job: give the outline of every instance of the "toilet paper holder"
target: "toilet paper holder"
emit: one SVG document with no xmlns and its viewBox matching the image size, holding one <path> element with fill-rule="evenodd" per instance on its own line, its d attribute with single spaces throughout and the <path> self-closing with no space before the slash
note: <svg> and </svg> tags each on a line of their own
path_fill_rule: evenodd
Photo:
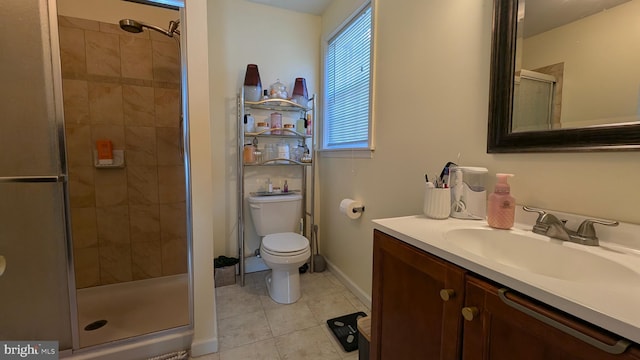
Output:
<svg viewBox="0 0 640 360">
<path fill-rule="evenodd" d="M 362 207 L 356 207 L 352 209 L 352 212 L 355 213 L 363 213 L 365 210 L 365 206 L 360 206 Z"/>
<path fill-rule="evenodd" d="M 340 203 L 339 209 L 341 213 L 350 219 L 353 220 L 360 218 L 366 207 L 359 201 L 347 198 L 344 198 Z"/>
</svg>

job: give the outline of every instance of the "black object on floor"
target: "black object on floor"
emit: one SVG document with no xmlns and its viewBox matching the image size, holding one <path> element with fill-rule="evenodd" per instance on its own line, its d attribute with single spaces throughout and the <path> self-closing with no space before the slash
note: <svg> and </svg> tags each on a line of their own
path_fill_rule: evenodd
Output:
<svg viewBox="0 0 640 360">
<path fill-rule="evenodd" d="M 223 256 L 221 255 L 214 259 L 214 268 L 218 268 L 236 265 L 237 264 L 239 263 L 239 259 L 237 258 Z"/>
<path fill-rule="evenodd" d="M 303 265 L 299 267 L 299 272 L 300 274 L 307 273 L 305 272 L 309 269 L 309 265 L 306 263 L 304 264 Z"/>
<path fill-rule="evenodd" d="M 363 312 L 358 312 L 356 313 L 350 314 L 327 320 L 327 324 L 346 352 L 350 352 L 358 349 L 358 338 L 359 336 L 357 328 L 357 319 L 361 317 L 365 317 L 368 315 Z"/>
</svg>

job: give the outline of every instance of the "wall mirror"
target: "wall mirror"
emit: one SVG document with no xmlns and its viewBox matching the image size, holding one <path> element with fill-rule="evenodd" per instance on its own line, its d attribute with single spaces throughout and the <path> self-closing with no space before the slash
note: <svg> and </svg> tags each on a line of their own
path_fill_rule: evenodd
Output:
<svg viewBox="0 0 640 360">
<path fill-rule="evenodd" d="M 492 50 L 487 152 L 491 153 L 626 150 L 640 149 L 640 46 L 640 27 L 636 24 L 640 13 L 640 0 L 601 0 L 579 1 L 535 0 L 494 0 L 493 38 Z"/>
</svg>

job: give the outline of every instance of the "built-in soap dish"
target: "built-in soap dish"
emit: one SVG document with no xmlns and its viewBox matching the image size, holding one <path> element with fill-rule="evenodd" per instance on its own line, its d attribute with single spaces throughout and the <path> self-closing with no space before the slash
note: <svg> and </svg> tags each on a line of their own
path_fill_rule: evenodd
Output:
<svg viewBox="0 0 640 360">
<path fill-rule="evenodd" d="M 124 150 L 112 150 L 113 156 L 113 164 L 99 164 L 97 152 L 94 149 L 93 154 L 94 166 L 97 168 L 125 168 L 125 157 Z"/>
</svg>

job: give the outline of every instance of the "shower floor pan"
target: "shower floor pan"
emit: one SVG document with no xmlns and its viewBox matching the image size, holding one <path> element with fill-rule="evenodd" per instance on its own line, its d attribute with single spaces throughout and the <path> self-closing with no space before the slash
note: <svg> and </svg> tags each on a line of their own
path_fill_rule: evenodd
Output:
<svg viewBox="0 0 640 360">
<path fill-rule="evenodd" d="M 79 289 L 77 295 L 80 348 L 137 336 L 188 324 L 189 320 L 188 285 L 188 278 L 186 273 L 158 278 Z M 84 330 L 87 326 L 101 320 L 107 320 L 104 325 L 91 330 Z M 92 329 L 96 326 L 88 326 Z"/>
</svg>

